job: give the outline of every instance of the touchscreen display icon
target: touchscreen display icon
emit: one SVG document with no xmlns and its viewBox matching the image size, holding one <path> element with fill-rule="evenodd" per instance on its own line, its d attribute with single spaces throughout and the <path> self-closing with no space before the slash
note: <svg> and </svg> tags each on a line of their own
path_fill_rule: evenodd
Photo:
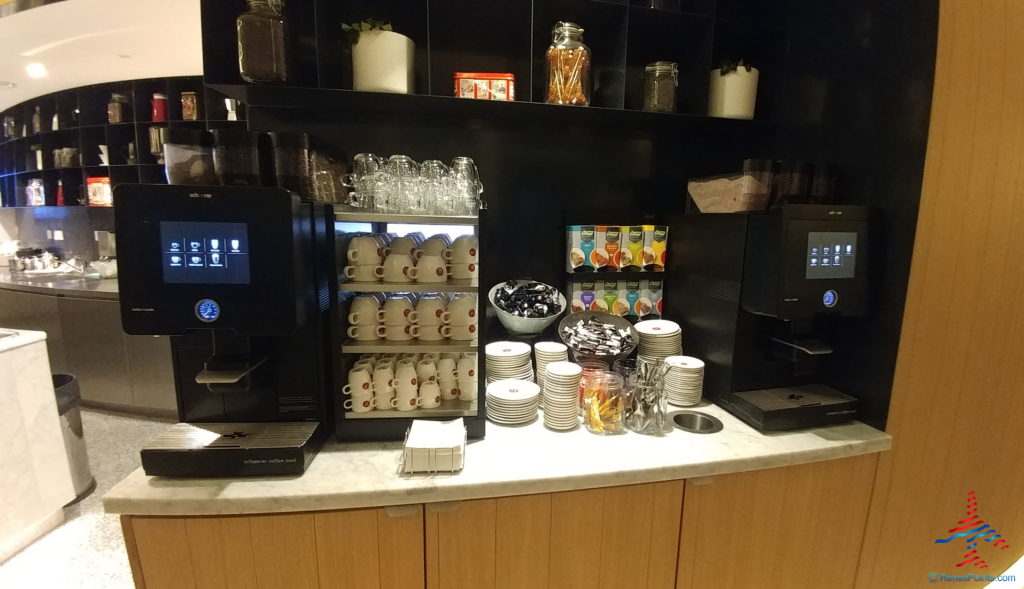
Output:
<svg viewBox="0 0 1024 589">
<path fill-rule="evenodd" d="M 189 252 L 203 252 L 203 243 L 200 241 L 189 241 Z"/>
<path fill-rule="evenodd" d="M 177 241 L 172 241 L 169 245 L 169 250 L 173 252 L 177 252 L 181 251 L 181 243 Z"/>
<path fill-rule="evenodd" d="M 214 252 L 221 252 L 221 240 L 216 238 L 208 240 L 209 251 Z"/>
<path fill-rule="evenodd" d="M 239 252 L 240 250 L 240 241 L 237 239 L 234 239 L 230 240 L 230 250 L 233 252 Z"/>
</svg>

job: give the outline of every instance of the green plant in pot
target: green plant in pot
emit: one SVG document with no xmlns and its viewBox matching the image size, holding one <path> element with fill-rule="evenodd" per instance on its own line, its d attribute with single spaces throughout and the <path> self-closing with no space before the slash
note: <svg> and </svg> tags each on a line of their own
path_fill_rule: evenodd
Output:
<svg viewBox="0 0 1024 589">
<path fill-rule="evenodd" d="M 415 44 L 410 38 L 393 31 L 390 23 L 375 19 L 369 19 L 356 23 L 342 25 L 342 30 L 347 44 L 351 49 L 353 67 L 353 86 L 355 90 L 381 92 L 404 93 L 412 93 L 414 89 L 414 62 Z"/>
<path fill-rule="evenodd" d="M 708 116 L 728 118 L 749 119 L 754 118 L 754 112 L 759 74 L 759 69 L 741 60 L 732 62 L 728 61 L 710 72 L 709 87 Z"/>
</svg>

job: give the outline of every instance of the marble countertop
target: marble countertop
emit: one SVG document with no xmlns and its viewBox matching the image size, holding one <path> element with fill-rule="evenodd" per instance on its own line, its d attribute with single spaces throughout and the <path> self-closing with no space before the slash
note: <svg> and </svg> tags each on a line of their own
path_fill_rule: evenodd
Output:
<svg viewBox="0 0 1024 589">
<path fill-rule="evenodd" d="M 697 408 L 721 419 L 725 427 L 721 433 L 702 435 L 675 430 L 661 438 L 630 433 L 606 437 L 594 435 L 581 428 L 567 433 L 551 432 L 539 421 L 520 427 L 504 427 L 488 422 L 485 439 L 468 443 L 464 469 L 455 475 L 397 475 L 401 442 L 355 443 L 327 442 L 303 476 L 241 479 L 178 479 L 146 476 L 140 467 L 103 497 L 106 512 L 139 515 L 208 515 L 274 513 L 399 505 L 562 491 L 710 476 L 842 458 L 887 450 L 891 444 L 891 436 L 860 422 L 815 429 L 766 435 L 759 433 L 713 404 Z"/>
<path fill-rule="evenodd" d="M 13 275 L 8 270 L 4 269 L 0 271 L 0 289 L 5 289 L 31 293 L 109 300 L 118 300 L 118 283 L 117 279 L 76 278 L 72 279 L 57 277 L 50 279 L 40 276 L 29 278 Z"/>
</svg>

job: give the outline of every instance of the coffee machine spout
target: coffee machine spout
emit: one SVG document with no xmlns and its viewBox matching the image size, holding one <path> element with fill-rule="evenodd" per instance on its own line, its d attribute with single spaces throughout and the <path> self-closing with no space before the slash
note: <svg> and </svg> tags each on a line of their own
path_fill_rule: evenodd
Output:
<svg viewBox="0 0 1024 589">
<path fill-rule="evenodd" d="M 772 337 L 773 342 L 789 347 L 806 354 L 810 356 L 819 356 L 828 355 L 834 352 L 832 347 L 817 339 L 807 338 L 787 340 L 777 337 Z"/>
<path fill-rule="evenodd" d="M 209 364 L 205 365 L 203 370 L 196 374 L 195 380 L 197 384 L 216 385 L 229 385 L 238 383 L 250 373 L 258 368 L 266 362 L 266 357 L 254 363 L 249 363 L 238 365 L 232 368 L 209 369 Z"/>
</svg>

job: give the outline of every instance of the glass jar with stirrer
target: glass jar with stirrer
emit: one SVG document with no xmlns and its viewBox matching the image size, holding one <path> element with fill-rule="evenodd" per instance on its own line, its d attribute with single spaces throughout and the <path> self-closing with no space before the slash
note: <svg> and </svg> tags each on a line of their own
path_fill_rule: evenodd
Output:
<svg viewBox="0 0 1024 589">
<path fill-rule="evenodd" d="M 557 22 L 552 30 L 552 42 L 546 53 L 547 89 L 546 102 L 552 104 L 589 105 L 591 97 L 590 77 L 591 61 L 591 51 L 582 41 L 583 29 L 573 22 Z"/>
</svg>

